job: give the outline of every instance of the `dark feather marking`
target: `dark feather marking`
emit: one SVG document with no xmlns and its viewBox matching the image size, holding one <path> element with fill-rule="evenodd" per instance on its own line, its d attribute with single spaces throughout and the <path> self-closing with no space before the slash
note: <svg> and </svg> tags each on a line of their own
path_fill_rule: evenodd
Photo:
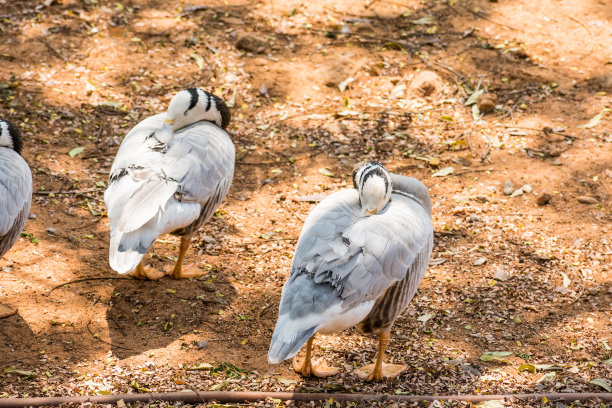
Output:
<svg viewBox="0 0 612 408">
<path fill-rule="evenodd" d="M 197 91 L 197 88 L 188 88 L 187 90 L 190 94 L 190 104 L 186 111 L 184 113 L 185 117 L 187 115 L 190 110 L 196 106 L 199 98 L 199 95 Z"/>
<path fill-rule="evenodd" d="M 207 102 L 206 111 L 209 111 L 211 107 L 212 103 L 212 101 L 211 94 L 207 92 L 204 93 L 207 95 Z"/>
</svg>

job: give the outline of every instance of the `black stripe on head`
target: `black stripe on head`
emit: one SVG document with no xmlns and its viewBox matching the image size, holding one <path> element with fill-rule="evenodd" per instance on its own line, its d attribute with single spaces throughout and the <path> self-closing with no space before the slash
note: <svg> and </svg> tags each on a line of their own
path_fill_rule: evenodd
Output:
<svg viewBox="0 0 612 408">
<path fill-rule="evenodd" d="M 212 99 L 211 95 L 213 94 L 206 92 L 204 92 L 207 97 L 207 102 L 206 111 L 208 112 L 210 109 L 212 105 Z"/>
<path fill-rule="evenodd" d="M 205 92 L 211 98 L 215 101 L 216 109 L 220 112 L 221 118 L 221 128 L 226 129 L 231 119 L 231 114 L 229 109 L 223 100 L 217 96 L 211 93 Z"/>
<path fill-rule="evenodd" d="M 373 162 L 368 162 L 364 165 L 364 169 L 361 175 L 360 183 L 360 187 L 362 190 L 368 178 L 375 176 L 381 177 L 384 181 L 385 185 L 385 191 L 389 190 L 389 178 L 387 175 L 387 171 L 381 163 L 372 161 Z"/>
<path fill-rule="evenodd" d="M 7 121 L 2 120 L 7 124 L 9 135 L 9 137 L 11 137 L 13 145 L 13 150 L 14 150 L 19 154 L 21 155 L 22 150 L 23 146 L 23 142 L 21 136 L 21 135 L 17 127 L 12 123 L 8 121 Z"/>
<path fill-rule="evenodd" d="M 199 98 L 198 89 L 196 88 L 187 88 L 189 89 L 185 89 L 190 93 L 190 102 L 189 106 L 185 112 L 184 113 L 185 117 L 187 115 L 190 110 L 196 106 Z"/>
</svg>

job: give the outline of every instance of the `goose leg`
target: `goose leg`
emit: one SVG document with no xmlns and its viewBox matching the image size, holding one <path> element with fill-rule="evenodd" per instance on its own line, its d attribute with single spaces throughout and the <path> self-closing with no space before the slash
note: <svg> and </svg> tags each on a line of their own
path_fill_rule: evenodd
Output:
<svg viewBox="0 0 612 408">
<path fill-rule="evenodd" d="M 189 265 L 184 271 L 182 266 L 184 258 L 186 252 L 189 247 L 192 235 L 182 236 L 180 246 L 178 259 L 172 272 L 170 275 L 172 279 L 182 279 L 189 278 L 197 276 L 202 274 L 197 270 L 193 271 L 189 271 L 193 265 Z"/>
<path fill-rule="evenodd" d="M 407 365 L 385 364 L 383 363 L 384 355 L 387 346 L 389 342 L 390 333 L 386 331 L 384 332 L 380 331 L 378 336 L 379 340 L 379 344 L 376 362 L 365 366 L 360 369 L 354 370 L 357 376 L 364 380 L 378 382 L 385 378 L 395 378 L 407 369 Z"/>
<path fill-rule="evenodd" d="M 314 361 L 312 359 L 312 344 L 314 339 L 314 335 L 306 342 L 306 354 L 302 362 L 297 356 L 293 358 L 292 363 L 294 371 L 306 377 L 314 376 L 319 377 L 326 377 L 338 374 L 338 370 L 330 368 L 322 358 Z"/>
<path fill-rule="evenodd" d="M 137 279 L 145 280 L 146 279 L 153 280 L 157 280 L 161 278 L 166 274 L 153 268 L 149 266 L 144 267 L 141 261 L 136 268 L 128 275 Z"/>
</svg>

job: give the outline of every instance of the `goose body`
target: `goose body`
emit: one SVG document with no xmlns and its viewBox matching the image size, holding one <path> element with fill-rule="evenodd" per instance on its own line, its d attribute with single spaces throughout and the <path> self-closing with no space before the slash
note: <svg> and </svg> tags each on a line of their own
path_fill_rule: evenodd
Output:
<svg viewBox="0 0 612 408">
<path fill-rule="evenodd" d="M 30 211 L 32 194 L 32 176 L 29 166 L 20 154 L 22 146 L 20 135 L 16 128 L 8 122 L 0 120 L 0 258 L 12 247 L 19 237 L 25 225 Z M 13 314 L 16 310 L 0 304 L 0 318 Z"/>
<path fill-rule="evenodd" d="M 182 237 L 180 260 L 191 236 L 214 212 L 229 190 L 233 176 L 235 151 L 232 141 L 222 127 L 229 119 L 216 122 L 200 115 L 173 128 L 169 113 L 164 113 L 147 118 L 134 127 L 126 136 L 119 149 L 111 169 L 109 184 L 104 196 L 110 221 L 111 237 L 109 256 L 110 266 L 119 273 L 126 274 L 135 270 L 158 236 L 169 233 Z M 199 109 L 205 113 L 213 109 L 229 112 L 221 100 L 197 89 L 198 99 L 205 100 L 200 108 L 197 103 L 190 109 L 192 100 L 186 99 L 183 106 L 173 108 L 181 113 Z M 182 93 L 178 93 L 170 104 L 169 112 L 173 107 L 173 103 Z M 191 97 L 192 91 L 182 91 L 186 97 Z M 211 99 L 215 101 L 215 107 L 210 107 Z"/>
<path fill-rule="evenodd" d="M 433 232 L 431 218 L 431 204 L 427 188 L 417 180 L 409 177 L 381 173 L 379 183 L 382 197 L 382 189 L 388 189 L 388 197 L 377 204 L 373 198 L 368 197 L 367 179 L 362 188 L 339 191 L 325 198 L 308 216 L 297 244 L 289 277 L 282 291 L 278 320 L 273 334 L 268 356 L 270 363 L 276 363 L 294 356 L 315 333 L 337 332 L 359 324 L 363 331 L 388 333 L 394 321 L 405 309 L 414 295 L 425 273 L 433 245 Z M 369 172 L 377 170 L 382 165 L 376 164 Z"/>
</svg>

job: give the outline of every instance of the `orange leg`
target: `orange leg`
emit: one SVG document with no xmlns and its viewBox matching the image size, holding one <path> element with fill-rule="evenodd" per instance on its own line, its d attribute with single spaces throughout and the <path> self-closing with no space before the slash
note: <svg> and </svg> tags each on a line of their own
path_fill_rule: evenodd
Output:
<svg viewBox="0 0 612 408">
<path fill-rule="evenodd" d="M 151 267 L 144 267 L 142 261 L 138 265 L 129 275 L 137 279 L 141 279 L 143 280 L 147 279 L 152 280 L 157 280 L 161 278 L 165 275 L 164 273 L 155 269 Z"/>
<path fill-rule="evenodd" d="M 188 272 L 188 271 L 193 265 L 188 266 L 184 271 L 182 266 L 184 258 L 186 252 L 189 247 L 192 235 L 188 235 L 186 236 L 182 236 L 180 245 L 179 254 L 177 261 L 173 270 L 170 276 L 174 279 L 180 279 L 189 278 L 201 275 L 200 271 Z"/>
<path fill-rule="evenodd" d="M 355 371 L 356 375 L 365 380 L 377 382 L 381 381 L 384 378 L 395 378 L 407 369 L 407 365 L 383 364 L 384 354 L 388 345 L 390 336 L 389 332 L 379 332 L 378 339 L 379 337 L 379 345 L 375 364 L 370 364 Z"/>
<path fill-rule="evenodd" d="M 292 362 L 294 371 L 306 377 L 314 376 L 319 377 L 326 377 L 338 374 L 339 370 L 332 369 L 321 359 L 314 361 L 312 359 L 312 344 L 315 336 L 314 335 L 306 342 L 306 355 L 301 363 L 297 356 L 293 358 Z"/>
</svg>

